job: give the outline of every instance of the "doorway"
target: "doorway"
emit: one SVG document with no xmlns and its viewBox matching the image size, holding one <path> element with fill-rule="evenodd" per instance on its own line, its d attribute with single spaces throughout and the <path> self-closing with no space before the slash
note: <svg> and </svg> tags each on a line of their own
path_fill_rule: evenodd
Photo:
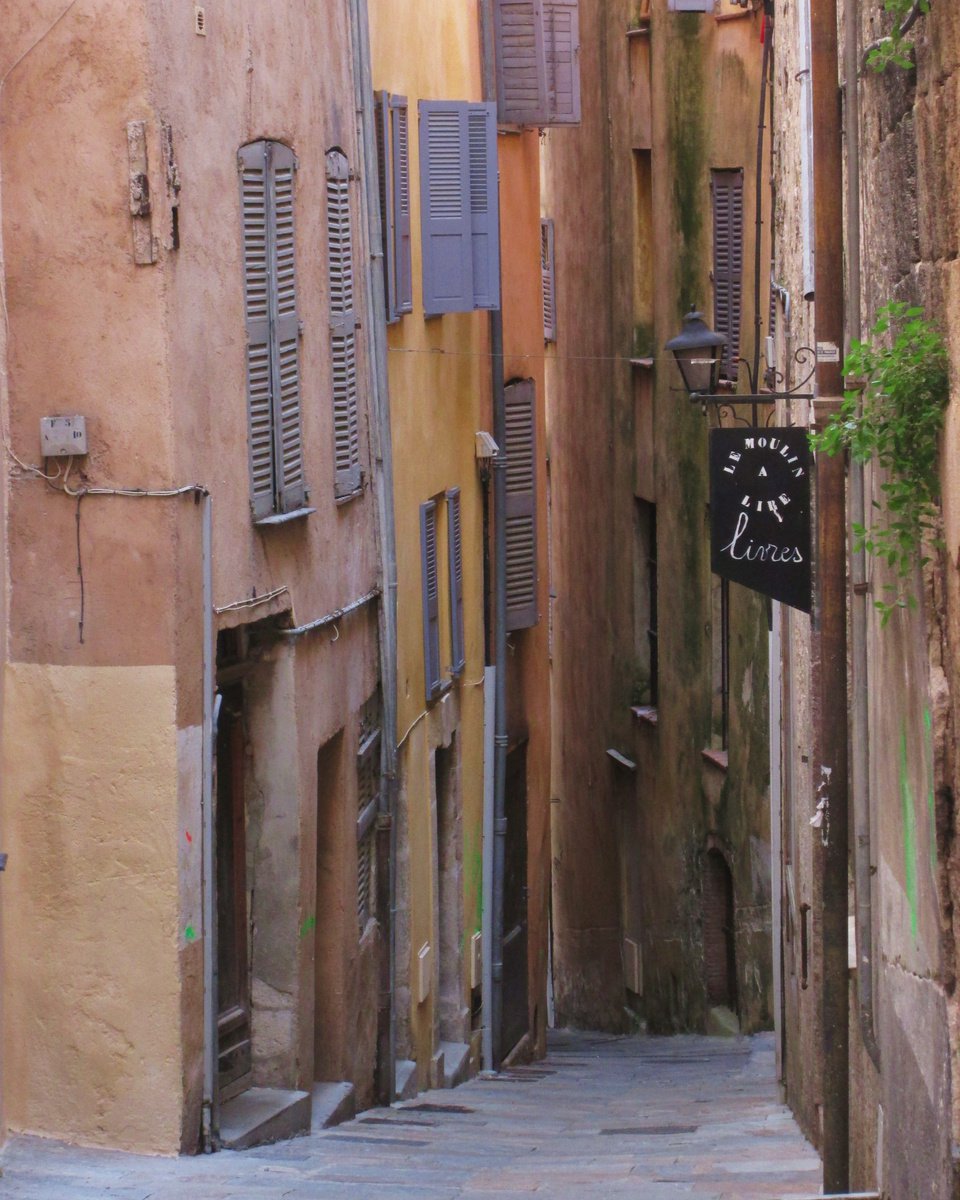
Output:
<svg viewBox="0 0 960 1200">
<path fill-rule="evenodd" d="M 722 853 L 716 848 L 710 848 L 704 857 L 702 886 L 703 902 L 703 937 L 706 993 L 709 1006 L 724 1006 L 736 1014 L 737 1001 L 733 878 L 728 864 Z"/>
<path fill-rule="evenodd" d="M 527 742 L 523 741 L 508 752 L 506 767 L 505 812 L 507 824 L 504 856 L 502 1021 L 499 1061 L 503 1061 L 528 1031 L 527 926 L 528 921 L 527 900 L 527 789 L 526 766 Z"/>
<path fill-rule="evenodd" d="M 456 763 L 456 736 L 447 747 L 438 747 L 435 752 L 435 825 L 438 969 L 438 1027 L 441 1041 L 462 1042 L 465 1036 L 465 1018 L 462 985 L 461 929 L 462 925 L 462 857 Z"/>
</svg>

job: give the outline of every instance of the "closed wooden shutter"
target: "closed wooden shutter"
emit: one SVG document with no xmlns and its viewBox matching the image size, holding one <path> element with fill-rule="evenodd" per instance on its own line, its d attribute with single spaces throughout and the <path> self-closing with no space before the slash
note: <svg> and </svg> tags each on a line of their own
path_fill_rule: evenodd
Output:
<svg viewBox="0 0 960 1200">
<path fill-rule="evenodd" d="M 412 266 L 410 205 L 408 104 L 407 97 L 393 96 L 390 100 L 390 119 L 392 147 L 394 248 L 396 289 L 396 314 L 401 315 L 412 311 Z"/>
<path fill-rule="evenodd" d="M 556 342 L 555 252 L 554 247 L 554 221 L 544 218 L 541 222 L 541 273 L 544 341 Z"/>
<path fill-rule="evenodd" d="M 375 97 L 375 127 L 378 161 L 378 176 L 383 252 L 383 261 L 387 320 L 390 324 L 397 319 L 397 299 L 394 200 L 394 164 L 392 152 L 390 97 L 386 91 L 379 91 Z"/>
<path fill-rule="evenodd" d="M 462 528 L 461 523 L 461 496 L 459 487 L 446 492 L 447 513 L 448 553 L 451 635 L 452 674 L 460 675 L 465 667 L 465 650 L 463 612 Z"/>
<path fill-rule="evenodd" d="M 431 500 L 420 505 L 421 556 L 425 693 L 428 702 L 434 699 L 440 694 L 441 684 L 439 626 L 439 583 L 437 553 L 436 502 Z"/>
<path fill-rule="evenodd" d="M 420 151 L 424 310 L 428 315 L 473 310 L 473 267 L 469 161 L 467 151 L 467 116 L 469 105 L 465 102 L 434 102 L 420 101 Z"/>
<path fill-rule="evenodd" d="M 548 123 L 552 125 L 579 124 L 581 117 L 579 55 L 579 0 L 543 0 L 543 15 L 548 109 L 549 115 Z"/>
<path fill-rule="evenodd" d="M 498 118 L 505 123 L 536 125 L 545 123 L 548 116 L 547 81 L 542 0 L 497 0 L 495 7 L 495 31 L 498 68 Z"/>
<path fill-rule="evenodd" d="M 357 758 L 357 781 L 358 803 L 357 830 L 357 912 L 359 931 L 362 935 L 369 920 L 374 916 L 375 868 L 375 831 L 380 793 L 381 765 L 381 708 L 379 690 L 365 704 L 361 714 L 360 737 Z"/>
<path fill-rule="evenodd" d="M 537 596 L 536 481 L 535 434 L 536 413 L 535 386 L 531 379 L 510 384 L 505 390 L 506 439 L 504 448 L 507 457 L 505 530 L 506 546 L 506 626 L 508 630 L 518 630 L 535 625 L 538 621 Z"/>
<path fill-rule="evenodd" d="M 467 118 L 468 134 L 473 289 L 474 308 L 494 310 L 500 307 L 499 209 L 496 112 L 493 104 L 475 103 L 470 105 Z"/>
<path fill-rule="evenodd" d="M 742 303 L 743 252 L 743 170 L 729 171 L 712 171 L 713 228 L 714 240 L 713 275 L 714 283 L 714 329 L 728 339 L 723 353 L 720 376 L 726 381 L 735 382 L 738 376 Z"/>
<path fill-rule="evenodd" d="M 423 295 L 425 312 L 430 315 L 500 307 L 499 210 L 495 106 L 487 103 L 420 102 L 421 210 L 423 251 Z"/>
<path fill-rule="evenodd" d="M 335 493 L 338 498 L 358 492 L 361 486 L 360 445 L 357 381 L 356 319 L 354 305 L 353 245 L 350 206 L 348 161 L 340 150 L 334 149 L 327 153 L 327 213 L 330 328 L 333 377 L 334 452 L 335 460 Z"/>
<path fill-rule="evenodd" d="M 243 246 L 244 299 L 247 340 L 246 364 L 252 516 L 257 520 L 301 507 L 305 499 L 302 442 L 299 352 L 299 320 L 297 302 L 293 192 L 295 157 L 291 148 L 272 141 L 259 141 L 239 149 Z"/>
</svg>

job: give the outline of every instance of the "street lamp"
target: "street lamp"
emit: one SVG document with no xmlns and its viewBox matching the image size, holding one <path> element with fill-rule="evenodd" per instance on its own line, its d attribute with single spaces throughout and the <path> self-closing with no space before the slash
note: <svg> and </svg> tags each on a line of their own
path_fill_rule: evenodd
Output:
<svg viewBox="0 0 960 1200">
<path fill-rule="evenodd" d="M 683 379 L 692 401 L 716 394 L 723 351 L 727 344 L 727 339 L 722 335 L 711 330 L 704 321 L 702 312 L 690 311 L 684 318 L 684 324 L 682 332 L 668 341 L 665 348 L 674 354 Z"/>
</svg>

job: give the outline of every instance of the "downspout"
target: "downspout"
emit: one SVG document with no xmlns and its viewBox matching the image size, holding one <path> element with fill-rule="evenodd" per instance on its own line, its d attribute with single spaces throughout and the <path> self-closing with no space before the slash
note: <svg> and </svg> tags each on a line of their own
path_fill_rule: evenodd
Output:
<svg viewBox="0 0 960 1200">
<path fill-rule="evenodd" d="M 849 1163 L 848 802 L 846 466 L 842 455 L 816 454 L 816 593 L 814 613 L 815 681 L 814 692 L 815 776 L 818 824 L 813 833 L 814 864 L 820 883 L 822 1083 L 823 1119 L 822 1149 L 824 1193 L 845 1193 L 848 1189 Z M 842 403 L 843 382 L 840 358 L 844 333 L 843 276 L 843 143 L 838 44 L 838 0 L 811 0 L 815 213 L 815 336 L 818 349 L 814 409 L 815 426 L 821 429 Z"/>
<path fill-rule="evenodd" d="M 366 274 L 366 304 L 372 365 L 372 407 L 371 436 L 383 596 L 378 607 L 382 709 L 382 781 L 377 829 L 377 908 L 385 943 L 380 965 L 380 996 L 378 1006 L 377 1096 L 383 1104 L 394 1101 L 396 1081 L 396 978 L 397 738 L 397 564 L 393 498 L 392 448 L 387 353 L 387 319 L 383 264 L 384 252 L 377 184 L 379 170 L 374 126 L 370 114 L 373 89 L 367 0 L 350 0 L 355 94 L 359 146 L 362 154 L 361 201 L 366 221 L 369 252 Z"/>
<path fill-rule="evenodd" d="M 207 492 L 201 497 L 202 626 L 202 839 L 203 971 L 203 1018 L 204 1034 L 202 1122 L 202 1148 L 206 1154 L 219 1148 L 219 1100 L 217 1084 L 218 1037 L 218 957 L 216 907 L 214 779 L 216 710 L 219 706 L 219 697 L 215 697 L 215 672 L 216 650 L 213 622 L 212 543 L 212 496 Z"/>
<path fill-rule="evenodd" d="M 849 469 L 852 673 L 851 781 L 854 816 L 854 867 L 856 923 L 858 1015 L 862 1041 L 876 1069 L 880 1070 L 880 1050 L 876 1035 L 873 982 L 873 945 L 868 696 L 869 679 L 867 638 L 868 588 L 865 551 L 853 535 L 854 526 L 865 526 L 865 484 L 863 463 L 850 459 Z M 847 323 L 848 341 L 861 336 L 860 212 L 859 63 L 858 38 L 859 0 L 844 0 L 845 135 L 847 172 L 846 205 Z"/>
<path fill-rule="evenodd" d="M 489 1010 L 492 1039 L 493 1067 L 499 1067 L 502 1051 L 503 934 L 504 876 L 506 828 L 505 805 L 506 761 L 508 742 L 506 712 L 506 550 L 505 527 L 506 499 L 506 437 L 503 328 L 502 307 L 489 313 L 493 418 L 493 434 L 498 450 L 493 462 L 494 557 L 494 661 L 495 673 L 493 894 L 492 899 L 492 993 Z M 480 0 L 483 86 L 484 99 L 495 102 L 497 97 L 495 49 L 492 0 Z"/>
</svg>

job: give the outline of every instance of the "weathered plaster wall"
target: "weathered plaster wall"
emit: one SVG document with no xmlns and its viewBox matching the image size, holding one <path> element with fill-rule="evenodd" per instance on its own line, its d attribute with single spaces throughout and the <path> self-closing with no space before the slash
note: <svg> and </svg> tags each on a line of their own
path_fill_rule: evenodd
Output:
<svg viewBox="0 0 960 1200">
<path fill-rule="evenodd" d="M 179 1144 L 181 1056 L 177 958 L 178 935 L 176 682 L 172 668 L 73 667 L 9 664 L 5 687 L 3 844 L 10 854 L 3 916 L 6 984 L 4 1039 L 8 1118 L 13 1128 L 93 1144 L 118 1144 L 143 1151 L 170 1152 Z"/>
<path fill-rule="evenodd" d="M 952 1067 L 955 1053 L 953 906 L 953 807 L 956 790 L 956 735 L 951 697 L 956 694 L 956 536 L 947 532 L 945 552 L 911 582 L 919 608 L 897 611 L 884 628 L 869 604 L 892 579 L 882 565 L 868 557 L 867 633 L 869 770 L 876 1031 L 881 1055 L 878 1072 L 867 1057 L 857 1018 L 857 975 L 851 974 L 851 1186 L 862 1188 L 880 1184 L 888 1195 L 954 1196 L 956 1183 L 950 1142 L 957 1124 Z M 848 257 L 860 253 L 862 323 L 853 327 L 848 306 L 848 338 L 866 335 L 880 307 L 893 298 L 923 305 L 928 318 L 946 333 L 954 384 L 958 359 L 954 278 L 958 235 L 955 137 L 960 56 L 960 26 L 952 6 L 940 6 L 917 24 L 917 71 L 862 72 L 859 79 L 861 203 L 860 229 L 847 225 Z M 790 643 L 792 685 L 785 694 L 791 735 L 783 748 L 794 785 L 785 793 L 784 852 L 795 893 L 784 897 L 786 927 L 797 929 L 800 903 L 819 904 L 809 831 L 811 718 L 808 703 L 810 644 L 806 623 L 797 620 Z M 796 46 L 790 7 L 777 6 L 776 106 L 780 152 L 777 165 L 777 272 L 796 297 L 799 289 L 799 151 L 796 140 Z M 803 970 L 798 936 L 785 945 L 787 1096 L 811 1137 L 819 1138 L 819 951 L 814 923 L 809 967 L 810 991 L 798 992 L 794 980 Z M 957 504 L 953 446 L 956 402 L 948 408 L 942 466 L 945 529 L 952 531 Z M 858 28 L 846 30 L 863 47 L 886 31 L 878 13 L 863 5 Z M 811 344 L 812 306 L 794 303 L 796 344 Z M 867 468 L 867 503 L 883 500 L 882 477 Z"/>
<path fill-rule="evenodd" d="M 661 349 L 694 303 L 712 323 L 710 170 L 743 167 L 745 210 L 752 214 L 760 66 L 759 18 L 738 10 L 733 20 L 671 12 L 654 4 L 649 34 L 628 38 L 636 6 L 620 3 L 582 9 L 584 125 L 577 131 L 551 131 L 547 138 L 545 211 L 557 219 L 557 247 L 568 256 L 559 303 L 561 338 L 549 371 L 555 608 L 553 672 L 556 733 L 554 752 L 555 960 L 558 1018 L 616 1028 L 626 1020 L 621 936 L 641 943 L 644 989 L 635 1016 L 659 1031 L 702 1027 L 706 1014 L 702 937 L 702 863 L 710 837 L 726 854 L 734 877 L 740 1019 L 745 1029 L 763 1028 L 771 1021 L 766 730 L 766 656 L 762 604 L 742 590 L 731 588 L 730 750 L 727 770 L 705 763 L 700 752 L 711 747 L 712 629 L 708 534 L 707 421 L 679 395 L 676 371 Z M 635 584 L 635 497 L 657 503 L 660 669 L 656 724 L 631 717 L 645 615 Z M 745 283 L 741 349 L 746 356 L 753 346 L 753 226 L 747 219 L 744 242 Z M 635 784 L 621 777 L 604 752 L 612 746 L 637 763 Z M 575 351 L 564 344 L 562 330 L 576 331 Z"/>
</svg>

